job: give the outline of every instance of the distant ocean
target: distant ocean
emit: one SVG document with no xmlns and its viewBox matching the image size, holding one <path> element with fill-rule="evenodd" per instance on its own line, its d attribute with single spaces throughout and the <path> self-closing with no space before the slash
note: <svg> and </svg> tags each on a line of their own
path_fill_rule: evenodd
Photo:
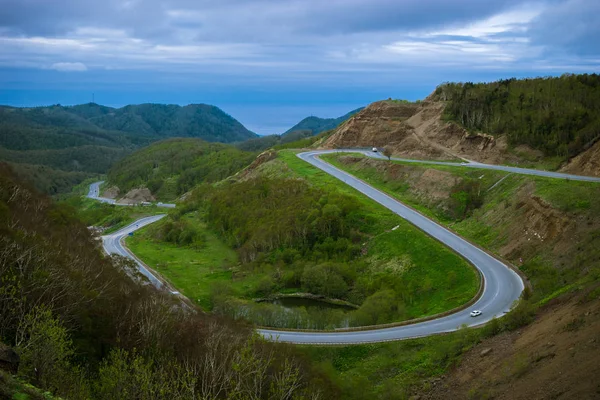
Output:
<svg viewBox="0 0 600 400">
<path fill-rule="evenodd" d="M 243 104 L 216 104 L 224 111 L 232 116 L 242 123 L 248 129 L 260 135 L 280 134 L 286 131 L 306 117 L 313 116 L 324 118 L 337 118 L 346 114 L 355 109 L 369 104 L 326 104 L 288 105 L 256 104 L 245 105 Z"/>
</svg>

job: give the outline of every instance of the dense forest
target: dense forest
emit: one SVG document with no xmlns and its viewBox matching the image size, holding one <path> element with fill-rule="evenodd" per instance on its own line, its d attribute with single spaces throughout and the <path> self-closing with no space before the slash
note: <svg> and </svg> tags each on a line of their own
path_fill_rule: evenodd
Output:
<svg viewBox="0 0 600 400">
<path fill-rule="evenodd" d="M 69 399 L 226 399 L 299 399 L 336 397 L 331 384 L 318 374 L 289 347 L 262 342 L 246 326 L 184 307 L 176 298 L 144 284 L 135 267 L 124 259 L 104 257 L 86 227 L 73 216 L 77 213 L 63 205 L 58 205 L 18 181 L 5 163 L 0 170 L 0 340 L 14 349 L 20 357 L 19 377 L 41 388 Z"/>
<path fill-rule="evenodd" d="M 256 158 L 256 153 L 242 151 L 234 147 L 218 143 L 210 143 L 197 139 L 168 139 L 139 150 L 128 157 L 116 163 L 110 170 L 108 174 L 109 185 L 117 185 L 122 192 L 140 186 L 148 187 L 152 193 L 166 199 L 173 199 L 189 190 L 202 182 L 215 182 L 226 178 L 250 164 Z"/>
<path fill-rule="evenodd" d="M 566 74 L 559 77 L 528 79 L 508 79 L 490 83 L 447 83 L 439 86 L 434 93 L 437 99 L 448 102 L 445 111 L 446 117 L 462 125 L 468 129 L 496 135 L 506 134 L 511 145 L 525 144 L 540 150 L 550 156 L 571 157 L 590 147 L 600 136 L 600 75 L 594 74 L 573 75 Z"/>
<path fill-rule="evenodd" d="M 56 106 L 28 108 L 19 108 L 0 106 L 0 159 L 16 164 L 35 166 L 35 174 L 30 166 L 19 168 L 22 176 L 28 178 L 39 188 L 50 194 L 67 191 L 66 182 L 78 183 L 81 175 L 85 173 L 86 177 L 106 172 L 113 163 L 136 149 L 165 138 L 174 137 L 196 137 L 215 142 L 239 142 L 256 136 L 237 121 L 216 107 L 205 105 L 191 105 L 184 107 L 173 105 L 145 104 L 124 107 L 117 109 L 90 103 L 71 107 Z"/>
</svg>

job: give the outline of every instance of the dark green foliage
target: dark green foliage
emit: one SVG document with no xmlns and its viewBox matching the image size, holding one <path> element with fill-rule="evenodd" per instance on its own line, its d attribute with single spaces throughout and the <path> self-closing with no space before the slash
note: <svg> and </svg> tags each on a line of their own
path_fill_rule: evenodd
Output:
<svg viewBox="0 0 600 400">
<path fill-rule="evenodd" d="M 191 223 L 185 220 L 181 220 L 174 222 L 168 221 L 162 225 L 160 230 L 156 233 L 155 238 L 158 240 L 176 244 L 183 246 L 188 246 L 194 244 L 195 247 L 201 247 L 203 244 L 203 239 L 201 236 Z"/>
<path fill-rule="evenodd" d="M 140 283 L 141 279 L 132 263 L 124 259 L 104 257 L 85 226 L 76 219 L 74 210 L 64 205 L 57 205 L 16 180 L 5 164 L 0 164 L 0 340 L 15 348 L 22 360 L 21 376 L 42 388 L 69 399 L 98 399 L 123 398 L 150 399 L 243 398 L 245 392 L 252 398 L 272 398 L 274 392 L 291 390 L 295 399 L 320 391 L 327 399 L 335 395 L 329 391 L 330 385 L 299 359 L 292 348 L 262 342 L 253 336 L 248 327 L 182 307 L 177 298 Z"/>
<path fill-rule="evenodd" d="M 268 135 L 249 139 L 245 141 L 234 144 L 237 148 L 244 151 L 257 152 L 265 150 L 274 146 L 280 143 L 280 135 Z"/>
<path fill-rule="evenodd" d="M 445 112 L 448 118 L 461 124 L 470 130 L 481 131 L 492 134 L 506 134 L 512 145 L 526 144 L 551 156 L 571 157 L 586 149 L 600 137 L 600 75 L 594 74 L 575 75 L 567 74 L 560 77 L 541 78 L 520 80 L 511 79 L 488 83 L 450 83 L 439 86 L 435 93 L 439 99 L 448 101 Z"/>
<path fill-rule="evenodd" d="M 255 153 L 244 152 L 230 146 L 218 143 L 210 143 L 197 139 L 169 139 L 151 145 L 138 151 L 117 163 L 111 168 L 108 174 L 108 179 L 111 185 L 116 185 L 124 192 L 139 186 L 146 186 L 155 194 L 163 194 L 163 198 L 173 198 L 186 192 L 201 182 L 216 182 L 228 177 L 251 163 L 256 157 Z M 172 188 L 167 187 L 171 180 Z"/>
<path fill-rule="evenodd" d="M 303 181 L 282 179 L 266 179 L 260 178 L 225 187 L 216 191 L 209 199 L 207 220 L 216 231 L 221 233 L 228 243 L 238 249 L 242 261 L 247 262 L 254 260 L 262 253 L 270 252 L 277 249 L 294 248 L 300 251 L 304 258 L 321 259 L 350 259 L 357 253 L 357 248 L 351 240 L 338 242 L 339 238 L 352 239 L 358 238 L 356 233 L 359 204 L 353 199 L 347 196 L 325 192 L 311 187 Z M 330 246 L 316 246 L 330 240 Z"/>
<path fill-rule="evenodd" d="M 112 164 L 138 147 L 147 145 L 158 140 L 171 137 L 195 137 L 214 142 L 234 142 L 257 137 L 237 121 L 216 107 L 205 105 L 191 105 L 184 107 L 173 105 L 143 104 L 116 109 L 91 103 L 72 107 L 55 106 L 30 108 L 0 107 L 0 160 L 49 167 L 55 170 L 105 173 Z M 37 174 L 28 174 L 38 188 L 48 188 L 49 194 L 61 183 L 49 184 L 46 182 L 58 179 L 53 171 L 38 168 Z"/>
<path fill-rule="evenodd" d="M 460 220 L 465 218 L 474 210 L 482 206 L 483 202 L 483 195 L 480 181 L 469 179 L 464 179 L 453 188 L 450 194 L 449 209 L 450 217 L 456 220 Z"/>
<path fill-rule="evenodd" d="M 73 187 L 81 183 L 89 177 L 90 173 L 79 171 L 66 171 L 58 169 L 54 169 L 43 165 L 33 165 L 12 163 L 11 166 L 17 175 L 23 180 L 31 182 L 38 191 L 52 195 L 63 194 L 71 191 Z"/>
<path fill-rule="evenodd" d="M 208 141 L 223 142 L 233 142 L 248 139 L 256 136 L 236 120 L 215 106 L 203 104 L 193 104 L 182 107 L 177 105 L 151 104 L 143 104 L 139 105 L 131 105 L 118 109 L 112 109 L 110 113 L 99 112 L 96 116 L 89 118 L 90 122 L 105 130 L 115 130 L 164 138 L 169 137 L 197 137 Z M 79 115 L 89 115 L 89 112 L 81 111 L 85 105 L 72 108 L 69 110 Z"/>
<path fill-rule="evenodd" d="M 62 149 L 18 151 L 8 150 L 0 148 L 0 159 L 14 163 L 48 166 L 53 169 L 68 171 L 77 171 L 97 174 L 106 172 L 112 164 L 126 155 L 131 151 L 127 149 L 118 147 L 109 147 L 91 146 L 87 145 L 79 147 L 70 147 Z"/>
<path fill-rule="evenodd" d="M 348 285 L 338 270 L 339 269 L 337 265 L 328 263 L 319 265 L 309 266 L 304 269 L 302 276 L 302 284 L 304 289 L 309 292 L 314 294 L 323 295 L 330 298 L 342 298 L 347 296 L 348 290 Z"/>
</svg>

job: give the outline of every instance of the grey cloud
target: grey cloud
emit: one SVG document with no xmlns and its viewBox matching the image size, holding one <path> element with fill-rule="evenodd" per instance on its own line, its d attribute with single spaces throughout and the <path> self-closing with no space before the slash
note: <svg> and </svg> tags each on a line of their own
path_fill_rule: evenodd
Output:
<svg viewBox="0 0 600 400">
<path fill-rule="evenodd" d="M 568 0 L 547 9 L 532 22 L 529 32 L 533 43 L 545 46 L 548 52 L 560 51 L 573 54 L 599 56 L 600 52 L 600 0 Z"/>
<path fill-rule="evenodd" d="M 492 1 L 470 0 L 451 1 L 445 0 L 384 0 L 372 1 L 350 0 L 334 0 L 310 9 L 299 25 L 319 32 L 342 33 L 394 30 L 410 30 L 457 24 L 482 19 L 523 2 L 515 0 L 502 0 Z"/>
<path fill-rule="evenodd" d="M 68 33 L 81 26 L 90 26 L 126 30 L 137 37 L 157 39 L 161 37 L 168 39 L 176 36 L 173 31 L 179 28 L 196 28 L 198 37 L 242 40 L 250 38 L 271 37 L 278 32 L 302 33 L 310 35 L 368 32 L 416 29 L 439 25 L 459 23 L 485 17 L 519 3 L 517 0 L 499 0 L 491 2 L 478 0 L 463 0 L 452 2 L 445 0 L 339 0 L 290 0 L 286 1 L 264 0 L 238 0 L 210 1 L 172 0 L 168 1 L 150 0 L 116 0 L 94 1 L 72 0 L 1 0 L 0 5 L 0 26 L 7 27 L 16 33 L 28 35 L 58 35 Z M 178 24 L 168 17 L 168 10 L 181 10 L 191 12 L 203 21 L 183 21 Z"/>
</svg>

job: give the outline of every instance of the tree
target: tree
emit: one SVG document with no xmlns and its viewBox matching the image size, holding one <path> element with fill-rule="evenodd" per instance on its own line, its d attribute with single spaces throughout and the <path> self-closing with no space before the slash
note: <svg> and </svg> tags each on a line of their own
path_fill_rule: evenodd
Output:
<svg viewBox="0 0 600 400">
<path fill-rule="evenodd" d="M 392 147 L 388 145 L 389 146 L 385 146 L 382 150 L 382 154 L 387 157 L 388 157 L 388 160 L 391 160 L 391 156 L 393 155 L 393 151 Z"/>
</svg>

